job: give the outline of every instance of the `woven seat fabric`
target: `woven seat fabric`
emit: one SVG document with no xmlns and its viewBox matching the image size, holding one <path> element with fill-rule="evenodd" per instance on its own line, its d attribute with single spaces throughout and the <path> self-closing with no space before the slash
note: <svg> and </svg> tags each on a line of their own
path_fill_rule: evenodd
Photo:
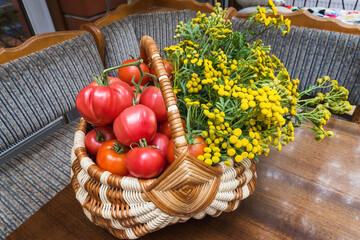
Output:
<svg viewBox="0 0 360 240">
<path fill-rule="evenodd" d="M 139 42 L 137 41 L 135 33 L 132 25 L 128 18 L 125 18 L 109 24 L 102 27 L 101 28 L 105 41 L 105 67 L 107 68 L 116 66 L 121 65 L 125 61 L 133 57 L 138 59 L 139 53 Z M 109 72 L 109 76 L 117 76 L 117 71 L 116 70 Z"/>
<path fill-rule="evenodd" d="M 360 36 L 356 35 L 305 28 L 292 26 L 289 34 L 282 37 L 280 31 L 268 31 L 257 38 L 263 39 L 264 45 L 271 45 L 271 53 L 278 57 L 284 64 L 285 67 L 288 71 L 291 78 L 297 78 L 300 80 L 299 89 L 303 90 L 310 85 L 315 85 L 317 79 L 327 75 L 338 81 L 339 86 L 343 86 L 349 90 L 349 97 L 348 101 L 352 104 L 356 105 L 360 105 Z M 233 29 L 236 30 L 243 20 L 239 19 L 233 18 Z M 243 24 L 240 28 L 242 32 L 247 25 Z"/>
<path fill-rule="evenodd" d="M 0 135 L 0 152 L 5 150 L 12 145 L 22 140 L 66 113 L 75 107 L 75 100 L 78 92 L 84 87 L 94 80 L 92 75 L 101 73 L 103 69 L 102 63 L 100 57 L 96 55 L 97 51 L 96 45 L 94 40 L 90 33 L 86 33 L 79 36 L 26 56 L 7 63 L 0 66 Z"/>
<path fill-rule="evenodd" d="M 196 16 L 196 12 L 188 10 L 177 11 L 142 14 L 136 14 L 101 27 L 102 32 L 105 40 L 105 67 L 107 68 L 120 65 L 126 60 L 132 57 L 139 58 L 139 43 L 142 36 L 148 35 L 153 37 L 161 50 L 165 47 L 178 43 L 179 40 L 173 38 L 177 24 L 181 21 L 186 21 Z M 117 76 L 117 70 L 109 72 L 109 76 Z"/>
<path fill-rule="evenodd" d="M 186 22 L 196 17 L 196 12 L 188 10 L 180 10 L 178 11 L 174 11 L 154 13 L 142 14 L 138 14 L 129 16 L 129 20 L 130 20 L 134 29 L 137 41 L 140 42 L 140 40 L 143 36 L 147 35 L 152 37 L 157 45 L 161 52 L 166 47 L 177 44 L 180 40 L 174 38 L 176 27 L 180 21 Z"/>
<path fill-rule="evenodd" d="M 3 239 L 14 230 L 23 222 L 32 215 L 66 186 L 70 183 L 70 177 L 71 167 L 68 160 L 71 150 L 73 142 L 73 137 L 77 127 L 78 121 L 75 121 L 65 126 L 8 162 L 0 166 L 0 239 Z"/>
</svg>

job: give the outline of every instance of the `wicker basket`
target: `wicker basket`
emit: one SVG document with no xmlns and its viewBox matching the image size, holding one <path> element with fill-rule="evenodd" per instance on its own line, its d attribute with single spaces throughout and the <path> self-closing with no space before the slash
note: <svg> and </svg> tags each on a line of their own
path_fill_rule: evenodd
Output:
<svg viewBox="0 0 360 240">
<path fill-rule="evenodd" d="M 234 163 L 233 167 L 228 167 L 221 163 L 214 167 L 208 165 L 190 155 L 186 141 L 178 109 L 176 105 L 173 91 L 157 47 L 152 38 L 146 35 L 141 39 L 140 48 L 140 57 L 148 63 L 151 55 L 151 63 L 159 80 L 161 90 L 163 94 L 168 112 L 168 116 L 174 141 L 175 162 L 159 177 L 154 179 L 139 179 L 131 177 L 122 177 L 100 169 L 88 156 L 83 142 L 88 128 L 88 123 L 82 118 L 75 134 L 74 145 L 71 155 L 72 171 L 72 183 L 76 196 L 88 218 L 97 225 L 104 227 L 115 236 L 122 239 L 134 239 L 174 223 L 186 221 L 190 218 L 203 219 L 207 214 L 215 217 L 224 212 L 234 211 L 238 206 L 241 200 L 247 197 L 254 191 L 256 183 L 256 163 L 245 158 L 240 164 Z"/>
</svg>

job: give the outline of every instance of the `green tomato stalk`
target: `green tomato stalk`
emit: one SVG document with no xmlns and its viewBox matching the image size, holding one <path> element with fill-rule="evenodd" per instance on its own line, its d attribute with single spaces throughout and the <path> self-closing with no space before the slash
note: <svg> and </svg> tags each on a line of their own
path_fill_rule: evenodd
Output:
<svg viewBox="0 0 360 240">
<path fill-rule="evenodd" d="M 116 142 L 112 145 L 114 146 L 110 149 L 113 150 L 118 154 L 119 154 L 123 153 L 125 150 L 125 146 L 123 145 L 121 145 L 117 142 Z"/>
<path fill-rule="evenodd" d="M 135 87 L 136 85 L 136 92 L 135 97 L 133 101 L 133 105 L 136 105 L 136 101 L 138 94 L 142 92 L 142 90 L 146 87 L 145 85 L 142 89 L 141 86 L 140 88 L 142 80 L 145 75 L 149 76 L 154 79 L 153 80 L 154 83 L 156 87 L 160 87 L 157 81 L 156 80 L 156 76 L 152 75 L 153 74 L 143 72 L 140 66 L 143 62 L 142 58 L 140 60 L 133 62 L 113 67 L 105 69 L 102 74 L 101 77 L 95 76 L 96 83 L 100 86 L 109 86 L 109 82 L 108 73 L 110 71 L 119 69 L 125 67 L 132 66 L 136 66 L 138 69 L 140 73 L 140 79 L 138 84 L 136 84 L 134 80 L 135 78 L 135 74 L 133 77 L 131 82 L 132 82 Z"/>
</svg>

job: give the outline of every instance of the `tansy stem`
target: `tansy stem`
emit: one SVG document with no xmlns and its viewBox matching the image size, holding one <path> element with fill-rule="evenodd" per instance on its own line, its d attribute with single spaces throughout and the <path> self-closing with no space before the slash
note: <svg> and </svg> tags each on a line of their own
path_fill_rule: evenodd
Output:
<svg viewBox="0 0 360 240">
<path fill-rule="evenodd" d="M 188 112 L 186 120 L 186 126 L 188 133 L 188 135 L 185 135 L 185 139 L 186 139 L 189 145 L 193 145 L 194 141 L 194 140 L 191 128 L 190 121 L 190 113 L 191 107 L 189 107 L 188 110 Z"/>
<path fill-rule="evenodd" d="M 270 27 L 266 27 L 262 32 L 254 36 L 254 37 L 247 41 L 248 42 L 250 42 L 258 36 L 265 32 L 265 31 L 269 31 L 268 30 L 272 28 Z"/>
</svg>

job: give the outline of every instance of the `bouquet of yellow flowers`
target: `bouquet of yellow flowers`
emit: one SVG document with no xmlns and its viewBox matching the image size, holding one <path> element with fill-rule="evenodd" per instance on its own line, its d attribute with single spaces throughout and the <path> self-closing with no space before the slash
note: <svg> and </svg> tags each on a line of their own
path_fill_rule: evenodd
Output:
<svg viewBox="0 0 360 240">
<path fill-rule="evenodd" d="M 203 154 L 197 156 L 198 159 L 210 165 L 214 165 L 222 161 L 227 165 L 231 165 L 230 157 L 240 163 L 244 158 L 255 159 L 262 154 L 266 156 L 270 150 L 270 144 L 279 150 L 288 143 L 294 140 L 294 127 L 302 126 L 305 121 L 309 122 L 316 135 L 315 140 L 322 140 L 325 136 L 332 137 L 332 131 L 325 131 L 323 127 L 331 115 L 330 111 L 341 113 L 350 110 L 351 106 L 347 100 L 348 92 L 344 87 L 339 87 L 336 81 L 327 76 L 317 80 L 317 85 L 309 87 L 300 93 L 298 89 L 299 79 L 291 79 L 286 69 L 278 58 L 270 53 L 270 47 L 263 44 L 261 40 L 251 41 L 264 31 L 280 29 L 283 35 L 290 32 L 290 21 L 282 16 L 276 18 L 277 11 L 271 0 L 265 8 L 259 8 L 246 21 L 249 27 L 243 32 L 232 30 L 232 23 L 224 18 L 227 12 L 217 4 L 213 12 L 208 16 L 199 12 L 197 17 L 186 23 L 180 22 L 175 32 L 175 37 L 181 40 L 178 44 L 164 49 L 167 59 L 174 63 L 174 72 L 173 89 L 177 96 L 180 113 L 187 121 L 188 143 L 192 142 L 197 135 L 203 137 L 206 143 Z M 318 89 L 327 89 L 326 94 L 318 93 L 314 98 L 306 97 Z M 273 17 L 265 15 L 266 10 L 274 13 Z"/>
</svg>

